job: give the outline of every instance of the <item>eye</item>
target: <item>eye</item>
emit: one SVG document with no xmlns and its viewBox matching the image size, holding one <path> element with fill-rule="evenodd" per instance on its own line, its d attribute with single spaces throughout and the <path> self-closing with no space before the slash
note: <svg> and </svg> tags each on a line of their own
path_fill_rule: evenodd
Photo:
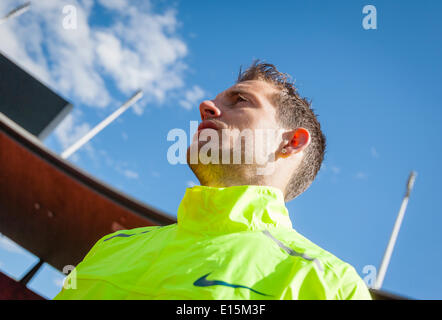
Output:
<svg viewBox="0 0 442 320">
<path fill-rule="evenodd" d="M 236 97 L 236 103 L 245 102 L 249 101 L 242 96 L 243 95 L 238 94 Z"/>
</svg>

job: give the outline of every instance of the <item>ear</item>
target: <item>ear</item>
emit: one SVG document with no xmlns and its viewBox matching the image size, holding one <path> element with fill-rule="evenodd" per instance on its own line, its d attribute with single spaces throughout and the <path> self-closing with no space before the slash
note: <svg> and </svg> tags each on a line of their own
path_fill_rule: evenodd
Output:
<svg viewBox="0 0 442 320">
<path fill-rule="evenodd" d="M 279 150 L 278 155 L 279 157 L 286 158 L 294 154 L 296 154 L 302 151 L 309 145 L 311 141 L 311 137 L 309 132 L 307 129 L 300 127 L 290 132 L 291 139 Z"/>
</svg>

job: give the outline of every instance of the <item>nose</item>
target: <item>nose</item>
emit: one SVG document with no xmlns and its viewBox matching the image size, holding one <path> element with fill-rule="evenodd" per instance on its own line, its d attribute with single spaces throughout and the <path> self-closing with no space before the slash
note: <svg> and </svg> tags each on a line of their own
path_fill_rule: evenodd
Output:
<svg viewBox="0 0 442 320">
<path fill-rule="evenodd" d="M 221 111 L 215 104 L 212 100 L 206 100 L 201 103 L 199 108 L 200 108 L 201 119 L 204 120 L 218 117 L 221 115 Z"/>
</svg>

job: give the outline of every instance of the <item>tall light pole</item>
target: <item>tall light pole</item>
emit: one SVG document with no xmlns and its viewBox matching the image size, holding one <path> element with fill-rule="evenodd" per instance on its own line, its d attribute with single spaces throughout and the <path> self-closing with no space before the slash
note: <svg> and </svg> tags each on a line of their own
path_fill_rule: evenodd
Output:
<svg viewBox="0 0 442 320">
<path fill-rule="evenodd" d="M 1 18 L 0 19 L 0 25 L 6 22 L 8 19 L 16 17 L 22 14 L 28 10 L 29 10 L 31 3 L 32 2 L 27 2 L 23 4 L 9 12 L 7 15 Z"/>
<path fill-rule="evenodd" d="M 381 264 L 378 275 L 377 275 L 375 284 L 374 289 L 381 289 L 385 276 L 396 241 L 407 206 L 410 194 L 414 184 L 417 173 L 412 171 L 409 176 L 406 188 L 406 192 L 403 199 L 393 230 L 382 261 Z"/>
<path fill-rule="evenodd" d="M 91 139 L 109 124 L 113 121 L 125 111 L 140 99 L 142 98 L 143 94 L 142 90 L 139 90 L 127 101 L 119 108 L 109 116 L 101 122 L 75 143 L 60 154 L 63 159 L 67 159 L 70 156 Z"/>
</svg>

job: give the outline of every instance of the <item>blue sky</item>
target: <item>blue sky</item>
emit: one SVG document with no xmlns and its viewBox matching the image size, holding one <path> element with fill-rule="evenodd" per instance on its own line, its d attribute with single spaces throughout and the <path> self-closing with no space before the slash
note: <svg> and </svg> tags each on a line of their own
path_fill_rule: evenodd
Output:
<svg viewBox="0 0 442 320">
<path fill-rule="evenodd" d="M 144 98 L 69 159 L 75 165 L 125 193 L 174 216 L 186 188 L 198 181 L 185 165 L 169 165 L 166 156 L 171 143 L 166 138 L 170 129 L 179 128 L 189 132 L 189 120 L 199 120 L 198 104 L 204 99 L 211 98 L 234 83 L 240 66 L 248 66 L 256 57 L 272 63 L 295 79 L 300 94 L 310 99 L 327 138 L 328 148 L 323 166 L 316 180 L 306 192 L 287 205 L 295 229 L 315 243 L 353 265 L 361 276 L 365 265 L 379 266 L 404 194 L 407 177 L 411 170 L 417 171 L 418 175 L 384 283 L 385 290 L 417 299 L 442 299 L 442 199 L 437 184 L 441 179 L 442 89 L 442 29 L 440 1 L 244 1 L 137 1 L 115 0 L 97 1 L 77 0 L 73 1 L 45 1 L 18 18 L 0 26 L 0 50 L 74 104 L 74 110 L 44 142 L 54 152 L 60 153 L 115 109 L 139 87 L 146 93 Z M 3 237 L 0 243 L 0 269 L 18 279 L 36 259 Z M 51 299 L 60 290 L 62 276 L 46 265 L 30 284 L 31 288 Z M 78 27 L 74 30 L 63 30 L 63 5 L 72 4 L 77 10 Z M 377 8 L 377 30 L 364 30 L 362 7 L 369 4 Z M 0 15 L 22 2 L 7 0 L 0 3 Z"/>
</svg>

